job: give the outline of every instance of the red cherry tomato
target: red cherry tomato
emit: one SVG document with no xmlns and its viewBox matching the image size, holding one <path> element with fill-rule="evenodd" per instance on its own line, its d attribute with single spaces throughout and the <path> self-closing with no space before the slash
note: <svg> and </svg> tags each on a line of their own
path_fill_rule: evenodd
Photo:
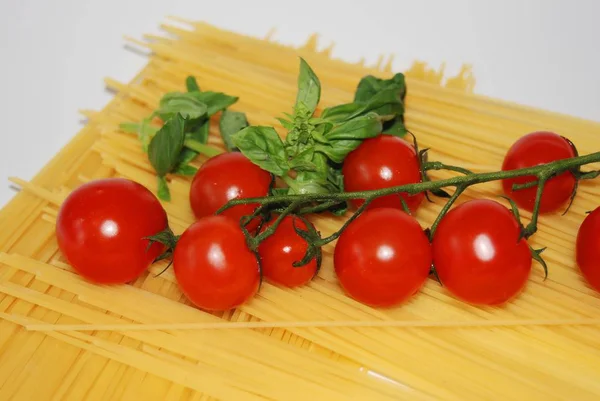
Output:
<svg viewBox="0 0 600 401">
<path fill-rule="evenodd" d="M 246 241 L 238 222 L 225 216 L 209 216 L 200 219 L 188 228 L 179 239 L 175 249 L 173 261 L 174 272 L 180 288 L 190 301 L 200 308 L 207 310 L 218 311 L 228 310 L 239 306 L 255 294 L 259 286 L 260 278 L 259 265 L 256 255 L 246 246 Z"/>
<path fill-rule="evenodd" d="M 576 151 L 570 142 L 555 133 L 547 132 L 535 132 L 524 136 L 514 143 L 507 153 L 503 163 L 502 170 L 512 170 L 530 167 L 576 156 Z M 545 185 L 540 205 L 540 213 L 547 213 L 557 210 L 569 200 L 575 187 L 576 181 L 575 176 L 568 171 L 548 180 Z M 522 184 L 536 180 L 532 175 L 511 179 L 505 179 L 502 183 L 505 194 L 510 197 L 522 208 L 529 211 L 533 211 L 538 186 L 514 191 L 512 189 L 513 184 Z"/>
<path fill-rule="evenodd" d="M 295 216 L 287 215 L 281 222 L 274 233 L 261 243 L 258 250 L 261 261 L 263 276 L 270 281 L 277 284 L 289 287 L 296 287 L 307 283 L 313 278 L 317 270 L 317 263 L 316 259 L 311 260 L 308 264 L 298 267 L 292 266 L 296 262 L 302 260 L 307 250 L 308 246 L 306 242 L 294 229 L 294 224 L 298 229 L 306 231 L 308 227 L 303 220 Z M 273 225 L 275 218 L 261 228 L 261 232 Z"/>
<path fill-rule="evenodd" d="M 456 207 L 443 217 L 434 234 L 433 243 L 433 262 L 440 280 L 447 290 L 460 299 L 473 304 L 490 305 L 501 304 L 517 295 L 525 285 L 531 271 L 532 257 L 526 239 L 519 240 L 520 227 L 515 218 L 509 210 L 497 202 L 489 200 L 472 200 Z"/>
<path fill-rule="evenodd" d="M 57 219 L 56 232 L 59 247 L 69 262 L 78 273 L 89 280 L 100 283 L 126 283 L 141 275 L 164 249 L 161 244 L 155 243 L 148 248 L 149 241 L 144 238 L 158 233 L 167 227 L 167 216 L 161 204 L 151 192 L 140 184 L 126 179 L 111 178 L 93 181 L 80 186 L 69 195 L 61 206 Z"/>
<path fill-rule="evenodd" d="M 230 200 L 237 198 L 262 197 L 267 196 L 272 179 L 270 174 L 254 164 L 240 152 L 232 152 L 215 156 L 202 165 L 193 179 L 190 190 L 190 200 L 195 216 L 199 218 L 212 215 Z M 221 214 L 239 221 L 241 217 L 252 214 L 258 205 L 254 204 L 239 205 L 227 210 Z M 258 226 L 259 219 L 255 219 L 247 228 L 251 230 Z"/>
<path fill-rule="evenodd" d="M 378 208 L 366 211 L 347 227 L 340 237 L 336 245 L 334 255 L 334 267 L 341 285 L 349 295 L 358 301 L 371 306 L 388 307 L 404 302 L 421 288 L 428 276 L 432 260 L 430 242 L 416 219 L 397 209 L 389 208 Z"/>
<path fill-rule="evenodd" d="M 580 227 L 577 238 L 576 255 L 577 262 L 582 273 L 590 285 L 600 292 L 600 208 L 597 208 L 587 216 Z"/>
<path fill-rule="evenodd" d="M 420 182 L 422 178 L 418 160 L 414 147 L 402 139 L 389 135 L 380 135 L 374 138 L 367 139 L 353 151 L 349 153 L 344 162 L 342 171 L 344 178 L 344 184 L 346 192 L 353 192 L 378 189 Z M 412 196 L 406 194 L 385 196 L 375 199 L 368 208 L 389 207 L 404 210 L 400 198 L 402 197 L 411 211 L 415 212 L 424 198 L 424 194 L 420 193 Z M 361 206 L 364 200 L 359 199 L 351 201 L 355 207 Z"/>
</svg>

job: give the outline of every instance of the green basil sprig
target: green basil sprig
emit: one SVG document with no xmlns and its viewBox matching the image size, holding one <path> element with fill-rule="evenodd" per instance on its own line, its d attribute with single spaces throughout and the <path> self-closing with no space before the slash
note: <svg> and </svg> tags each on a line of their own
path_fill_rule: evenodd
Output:
<svg viewBox="0 0 600 401">
<path fill-rule="evenodd" d="M 228 107 L 237 102 L 238 98 L 219 92 L 201 91 L 196 79 L 190 75 L 185 81 L 187 92 L 171 92 L 166 94 L 160 99 L 158 108 L 147 118 L 140 123 L 127 123 L 121 124 L 120 128 L 127 132 L 137 133 L 142 144 L 142 148 L 148 153 L 149 160 L 158 175 L 158 197 L 163 200 L 170 200 L 170 193 L 165 176 L 170 173 L 188 176 L 193 176 L 198 170 L 190 164 L 200 152 L 210 156 L 221 152 L 207 145 L 210 125 L 210 118 L 219 112 L 223 112 L 219 124 L 221 135 L 228 150 L 232 150 L 233 143 L 230 137 L 249 124 L 244 113 L 228 111 Z M 149 122 L 155 117 L 159 117 L 165 124 L 161 127 L 156 127 Z"/>
<path fill-rule="evenodd" d="M 282 140 L 273 128 L 267 127 L 248 126 L 232 136 L 232 143 L 254 163 L 282 179 L 288 186 L 287 193 L 294 194 L 343 192 L 343 176 L 341 170 L 341 163 L 350 152 L 360 145 L 363 140 L 374 137 L 383 132 L 400 136 L 405 133 L 403 114 L 406 89 L 403 74 L 397 74 L 391 79 L 385 80 L 369 76 L 362 79 L 357 87 L 354 102 L 324 109 L 320 116 L 316 118 L 314 114 L 320 99 L 321 85 L 317 76 L 305 60 L 300 59 L 300 69 L 298 79 L 298 91 L 293 113 L 279 119 L 282 125 L 288 132 L 285 140 Z M 345 207 L 336 204 L 335 211 L 341 213 L 345 212 Z"/>
</svg>

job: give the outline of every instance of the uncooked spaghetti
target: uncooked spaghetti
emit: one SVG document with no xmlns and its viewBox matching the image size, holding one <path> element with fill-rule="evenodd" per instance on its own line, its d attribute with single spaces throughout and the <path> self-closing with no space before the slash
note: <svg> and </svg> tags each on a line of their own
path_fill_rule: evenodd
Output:
<svg viewBox="0 0 600 401">
<path fill-rule="evenodd" d="M 585 182 L 567 216 L 543 216 L 532 245 L 549 246 L 545 254 L 551 273 L 545 282 L 541 269 L 534 271 L 524 294 L 504 308 L 478 308 L 456 301 L 432 280 L 410 303 L 395 309 L 376 310 L 355 302 L 340 291 L 332 270 L 331 246 L 324 248 L 324 265 L 315 281 L 302 288 L 286 289 L 264 283 L 257 297 L 238 310 L 220 314 L 208 314 L 187 305 L 170 272 L 154 277 L 166 266 L 161 263 L 131 285 L 109 287 L 89 284 L 73 273 L 59 253 L 54 236 L 55 210 L 70 190 L 88 180 L 121 175 L 156 190 L 156 177 L 136 138 L 118 129 L 123 121 L 139 121 L 150 113 L 163 93 L 182 89 L 185 76 L 194 75 L 203 89 L 223 91 L 241 97 L 232 109 L 246 112 L 252 124 L 273 125 L 283 133 L 275 118 L 292 107 L 296 90 L 297 56 L 305 57 L 322 80 L 322 107 L 350 101 L 358 80 L 365 75 L 391 76 L 391 59 L 382 58 L 375 67 L 332 60 L 329 48 L 319 53 L 315 36 L 301 49 L 244 36 L 196 22 L 188 30 L 165 24 L 164 29 L 176 37 L 150 37 L 137 43 L 152 50 L 148 66 L 128 85 L 107 79 L 108 86 L 119 93 L 102 112 L 85 112 L 89 123 L 30 183 L 17 181 L 25 190 L 0 212 L 0 313 L 0 399 L 98 399 L 192 400 L 205 399 L 366 400 L 429 399 L 462 400 L 502 399 L 591 400 L 600 398 L 600 327 L 596 324 L 600 311 L 600 297 L 584 283 L 574 263 L 573 252 L 576 231 L 586 211 L 597 207 L 600 190 Z M 600 132 L 599 124 L 472 95 L 473 81 L 467 68 L 457 77 L 445 79 L 444 74 L 417 63 L 407 74 L 406 124 L 435 158 L 450 163 L 499 168 L 505 150 L 522 134 L 544 128 L 568 135 L 580 149 L 596 149 Z M 169 177 L 173 201 L 164 204 L 173 230 L 179 234 L 194 220 L 188 201 L 189 178 Z M 462 198 L 493 197 L 499 193 L 498 182 L 471 187 Z M 232 322 L 247 330 L 177 330 L 180 325 L 220 325 Z M 342 220 L 322 215 L 313 220 L 325 236 L 339 226 Z M 427 204 L 416 217 L 429 225 L 440 210 L 438 204 Z M 216 125 L 211 128 L 210 145 L 222 148 Z M 370 328 L 337 323 L 371 321 Z M 415 322 L 400 329 L 393 322 Z M 435 172 L 433 178 L 447 177 L 448 172 Z M 25 330 L 21 327 L 44 328 L 45 332 Z M 135 330 L 145 324 L 153 330 Z M 290 325 L 284 322 L 315 322 Z"/>
</svg>

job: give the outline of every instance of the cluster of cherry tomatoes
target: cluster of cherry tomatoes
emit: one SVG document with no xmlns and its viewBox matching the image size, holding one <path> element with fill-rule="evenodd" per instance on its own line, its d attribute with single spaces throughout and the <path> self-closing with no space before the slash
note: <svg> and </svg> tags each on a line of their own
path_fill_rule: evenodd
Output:
<svg viewBox="0 0 600 401">
<path fill-rule="evenodd" d="M 429 275 L 432 264 L 445 288 L 459 299 L 475 304 L 502 304 L 519 293 L 526 283 L 531 270 L 532 256 L 527 240 L 521 237 L 521 225 L 506 207 L 492 200 L 471 200 L 451 209 L 441 220 L 431 240 L 416 219 L 404 211 L 402 202 L 415 214 L 425 195 L 398 194 L 378 198 L 342 233 L 335 247 L 334 266 L 340 285 L 353 298 L 368 305 L 387 307 L 404 302 L 420 289 Z M 292 287 L 306 284 L 314 277 L 319 267 L 316 259 L 301 267 L 294 267 L 294 263 L 302 259 L 309 246 L 295 229 L 307 230 L 308 220 L 292 215 L 286 216 L 273 234 L 259 245 L 257 252 L 249 250 L 239 219 L 252 213 L 258 205 L 237 205 L 218 215 L 214 213 L 231 199 L 268 196 L 273 178 L 240 153 L 232 152 L 210 158 L 197 172 L 190 187 L 190 203 L 197 220 L 179 238 L 173 254 L 174 273 L 183 292 L 196 306 L 208 310 L 227 310 L 240 305 L 253 296 L 259 288 L 261 276 L 278 285 Z M 61 207 L 57 223 L 57 237 L 60 248 L 75 270 L 89 280 L 100 283 L 126 283 L 139 277 L 165 249 L 163 245 L 146 239 L 168 227 L 167 215 L 157 198 L 140 184 L 124 179 L 105 179 L 90 182 L 73 191 Z M 419 182 L 422 178 L 418 157 L 412 145 L 397 137 L 381 135 L 367 140 L 345 158 L 343 169 L 345 190 L 349 192 L 371 190 Z M 502 169 L 509 170 L 533 166 L 576 156 L 576 150 L 568 140 L 554 133 L 536 132 L 525 136 L 515 143 L 507 153 Z M 577 242 L 577 262 L 589 283 L 600 291 L 600 208 L 588 215 L 581 227 Z M 568 171 L 547 181 L 541 202 L 541 212 L 548 213 L 563 207 L 570 198 L 576 185 L 576 175 Z M 537 187 L 513 191 L 513 184 L 531 182 L 532 176 L 503 181 L 504 190 L 522 209 L 533 210 Z M 265 230 L 274 220 L 263 224 L 257 219 L 247 226 L 250 231 Z M 357 208 L 363 201 L 357 200 L 352 202 Z"/>
</svg>

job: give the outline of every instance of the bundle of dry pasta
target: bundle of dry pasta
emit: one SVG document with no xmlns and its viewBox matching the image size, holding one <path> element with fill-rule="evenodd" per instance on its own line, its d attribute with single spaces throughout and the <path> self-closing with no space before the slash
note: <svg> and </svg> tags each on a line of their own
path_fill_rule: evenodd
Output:
<svg viewBox="0 0 600 401">
<path fill-rule="evenodd" d="M 236 311 L 210 314 L 189 306 L 180 292 L 170 271 L 155 277 L 166 265 L 161 262 L 130 286 L 101 286 L 90 284 L 73 273 L 58 250 L 54 230 L 58 206 L 70 191 L 84 182 L 103 177 L 127 177 L 156 191 L 156 176 L 137 139 L 119 129 L 120 122 L 141 120 L 153 110 L 163 93 L 181 89 L 186 76 L 195 75 L 201 87 L 237 95 L 241 99 L 231 108 L 245 112 L 253 124 L 272 125 L 281 130 L 275 118 L 292 106 L 296 90 L 297 56 L 303 56 L 320 76 L 323 85 L 322 104 L 328 106 L 349 101 L 359 79 L 366 74 L 391 75 L 390 60 L 370 67 L 331 59 L 330 49 L 318 51 L 315 36 L 299 49 L 271 41 L 247 37 L 197 22 L 183 28 L 165 24 L 169 37 L 152 37 L 137 43 L 152 50 L 147 67 L 127 85 L 107 79 L 108 86 L 118 91 L 114 99 L 102 112 L 85 112 L 89 119 L 85 127 L 31 183 L 16 181 L 25 189 L 0 212 L 0 350 L 0 399 L 142 399 L 146 400 L 255 399 L 391 400 L 396 399 L 500 399 L 591 400 L 600 397 L 599 311 L 600 297 L 583 282 L 573 262 L 574 238 L 585 211 L 595 208 L 600 191 L 585 183 L 567 216 L 544 216 L 533 243 L 546 245 L 550 276 L 543 282 L 543 272 L 535 270 L 522 297 L 502 308 L 475 307 L 457 301 L 435 282 L 428 282 L 422 293 L 400 308 L 376 310 L 353 301 L 341 291 L 333 274 L 330 245 L 324 249 L 324 264 L 317 278 L 307 286 L 289 290 L 264 282 L 256 298 Z M 521 134 L 543 128 L 566 133 L 583 149 L 594 147 L 600 131 L 599 124 L 472 95 L 473 80 L 466 68 L 458 77 L 444 79 L 443 74 L 417 63 L 407 74 L 406 124 L 437 159 L 478 169 L 499 169 L 505 149 Z M 188 202 L 189 178 L 169 177 L 172 201 L 163 204 L 174 232 L 181 233 L 194 219 Z M 497 182 L 470 188 L 463 199 L 497 196 Z M 326 236 L 340 226 L 341 219 L 323 215 L 313 221 Z M 441 206 L 432 202 L 419 211 L 418 219 L 430 225 Z M 209 144 L 222 148 L 216 126 L 211 127 Z M 232 321 L 245 330 L 214 329 Z M 446 177 L 446 171 L 432 174 L 436 179 Z M 148 325 L 153 330 L 136 330 L 138 325 Z M 205 160 L 201 155 L 193 164 L 197 167 Z"/>
</svg>

